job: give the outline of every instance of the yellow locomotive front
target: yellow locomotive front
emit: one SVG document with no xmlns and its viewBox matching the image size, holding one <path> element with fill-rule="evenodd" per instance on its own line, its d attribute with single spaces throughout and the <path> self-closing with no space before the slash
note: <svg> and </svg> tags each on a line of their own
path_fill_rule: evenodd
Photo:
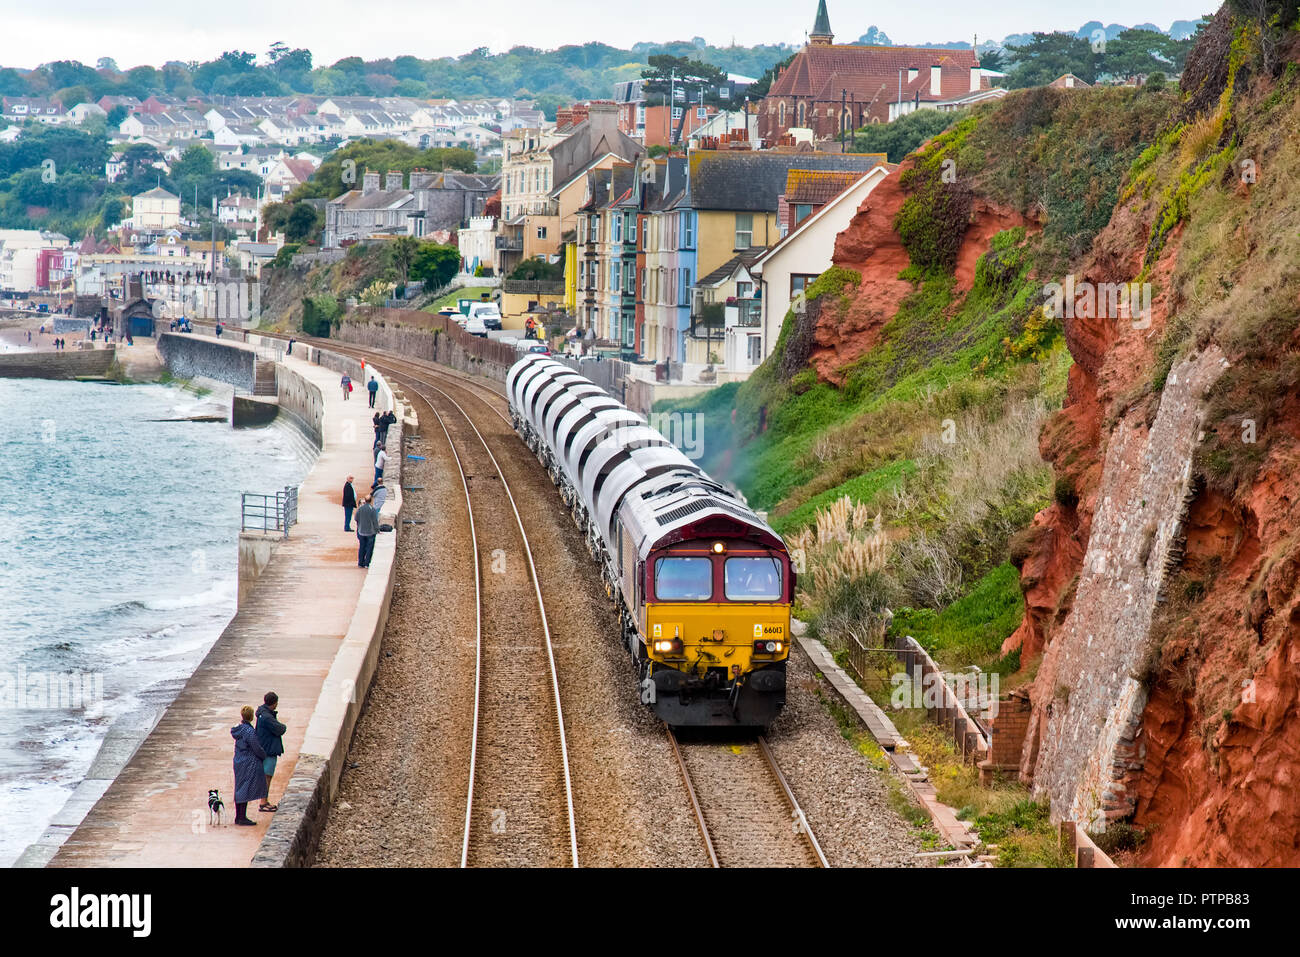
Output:
<svg viewBox="0 0 1300 957">
<path fill-rule="evenodd" d="M 785 550 L 775 543 L 759 543 L 746 539 L 713 538 L 684 541 L 651 552 L 643 567 L 644 631 L 647 660 L 643 673 L 643 697 L 670 726 L 730 726 L 767 727 L 784 705 L 794 576 Z"/>
</svg>

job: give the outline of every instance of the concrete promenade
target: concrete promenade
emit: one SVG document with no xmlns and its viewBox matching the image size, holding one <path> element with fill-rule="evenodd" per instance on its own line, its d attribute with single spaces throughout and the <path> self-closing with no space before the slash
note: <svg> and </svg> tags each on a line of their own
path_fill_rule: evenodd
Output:
<svg viewBox="0 0 1300 957">
<path fill-rule="evenodd" d="M 353 474 L 359 498 L 369 490 L 373 477 L 371 411 L 361 382 L 344 402 L 337 371 L 294 357 L 283 359 L 284 370 L 320 390 L 322 452 L 300 489 L 298 523 L 274 553 L 226 629 L 144 742 L 75 829 L 54 827 L 24 855 L 23 864 L 82 867 L 127 866 L 249 866 L 275 814 L 258 812 L 256 801 L 247 810 L 257 827 L 234 827 L 233 741 L 229 729 L 239 723 L 241 705 L 259 706 L 266 691 L 279 693 L 279 718 L 288 725 L 269 800 L 277 804 L 295 770 L 312 718 L 339 712 L 337 688 L 321 693 L 350 632 L 383 633 L 397 532 L 379 534 L 370 571 L 358 568 L 356 535 L 344 531 L 340 499 L 345 476 Z M 380 519 L 396 526 L 401 497 L 398 477 L 401 426 L 390 432 L 386 478 L 391 494 Z M 226 808 L 219 827 L 210 826 L 206 795 L 218 788 Z M 275 489 L 231 487 L 230 495 L 243 491 L 270 493 Z M 392 394 L 384 387 L 377 408 Z M 252 348 L 229 341 L 231 348 Z"/>
</svg>

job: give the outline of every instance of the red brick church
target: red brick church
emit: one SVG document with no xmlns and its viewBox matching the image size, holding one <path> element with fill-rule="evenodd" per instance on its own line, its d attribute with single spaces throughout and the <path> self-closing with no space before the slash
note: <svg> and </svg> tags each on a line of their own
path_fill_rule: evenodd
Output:
<svg viewBox="0 0 1300 957">
<path fill-rule="evenodd" d="M 982 74 L 975 51 L 905 47 L 834 45 L 825 0 L 820 0 L 815 22 L 807 44 L 773 82 L 768 94 L 759 105 L 758 134 L 766 143 L 773 144 L 791 127 L 811 128 L 816 140 L 838 139 L 842 129 L 854 129 L 870 123 L 886 122 L 918 108 L 957 108 L 991 87 Z"/>
</svg>

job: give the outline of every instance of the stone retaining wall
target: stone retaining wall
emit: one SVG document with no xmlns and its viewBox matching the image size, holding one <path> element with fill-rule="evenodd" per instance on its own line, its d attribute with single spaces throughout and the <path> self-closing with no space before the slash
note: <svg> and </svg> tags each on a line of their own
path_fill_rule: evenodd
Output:
<svg viewBox="0 0 1300 957">
<path fill-rule="evenodd" d="M 1142 665 L 1152 653 L 1151 625 L 1172 560 L 1184 538 L 1184 521 L 1205 395 L 1228 364 L 1216 345 L 1175 365 L 1168 377 L 1154 422 L 1148 427 L 1143 410 L 1132 411 L 1110 431 L 1096 511 L 1071 613 L 1044 654 L 1035 686 L 1046 690 L 1042 701 L 1035 697 L 1022 768 L 1032 769 L 1034 795 L 1050 799 L 1053 821 L 1072 820 L 1096 833 L 1109 821 L 1131 815 L 1135 801 L 1127 782 L 1143 765 L 1142 742 L 1136 740 L 1148 696 Z"/>
<path fill-rule="evenodd" d="M 104 376 L 108 374 L 115 358 L 115 351 L 111 349 L 37 352 L 0 355 L 0 378 L 73 379 L 80 376 Z"/>
<path fill-rule="evenodd" d="M 228 383 L 238 389 L 251 392 L 254 384 L 255 355 L 250 351 L 192 334 L 167 332 L 158 336 L 157 350 L 168 370 L 177 377 L 188 379 L 201 376 Z"/>
</svg>

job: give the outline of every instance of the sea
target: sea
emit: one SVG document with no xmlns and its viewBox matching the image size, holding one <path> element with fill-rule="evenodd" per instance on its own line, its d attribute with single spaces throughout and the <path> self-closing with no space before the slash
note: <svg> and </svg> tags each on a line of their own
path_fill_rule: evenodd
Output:
<svg viewBox="0 0 1300 957">
<path fill-rule="evenodd" d="M 118 721 L 128 725 L 170 704 L 236 611 L 240 492 L 270 493 L 302 481 L 314 462 L 315 448 L 295 427 L 281 420 L 263 429 L 233 430 L 227 422 L 166 421 L 229 410 L 229 391 L 205 396 L 170 385 L 132 385 L 0 379 L 0 722 L 0 866 L 8 866 L 41 834 L 88 771 L 108 730 Z"/>
</svg>

